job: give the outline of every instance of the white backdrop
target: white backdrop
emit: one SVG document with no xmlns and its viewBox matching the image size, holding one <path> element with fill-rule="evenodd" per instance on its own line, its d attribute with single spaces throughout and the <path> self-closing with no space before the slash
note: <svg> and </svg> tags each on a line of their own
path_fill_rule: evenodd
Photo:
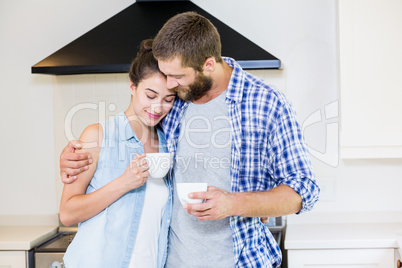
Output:
<svg viewBox="0 0 402 268">
<path fill-rule="evenodd" d="M 134 2 L 129 0 L 109 1 L 47 0 L 27 1 L 0 0 L 0 86 L 2 94 L 0 105 L 2 128 L 0 132 L 1 159 L 0 192 L 0 220 L 7 215 L 57 215 L 61 187 L 58 171 L 58 156 L 66 141 L 63 120 L 71 106 L 85 100 L 113 102 L 125 105 L 125 75 L 74 76 L 64 77 L 30 74 L 30 67 L 44 58 Z M 313 162 L 319 182 L 323 189 L 322 200 L 312 213 L 306 215 L 303 219 L 324 213 L 351 212 L 367 212 L 371 214 L 387 211 L 401 214 L 402 208 L 398 205 L 402 166 L 400 160 L 358 160 L 338 161 L 336 141 L 337 134 L 328 138 L 326 124 L 338 127 L 338 112 L 337 108 L 338 94 L 337 19 L 335 0 L 284 0 L 280 1 L 264 0 L 245 1 L 235 0 L 194 0 L 194 2 L 254 42 L 282 60 L 283 70 L 254 72 L 283 90 L 295 105 L 300 123 L 304 124 L 307 143 L 314 154 Z M 82 117 L 81 121 L 76 123 L 76 132 L 80 132 L 83 126 L 92 123 L 90 118 Z M 112 86 L 114 91 L 108 92 L 107 85 Z M 328 118 L 326 112 L 333 116 Z M 75 88 L 71 90 L 72 83 Z"/>
</svg>

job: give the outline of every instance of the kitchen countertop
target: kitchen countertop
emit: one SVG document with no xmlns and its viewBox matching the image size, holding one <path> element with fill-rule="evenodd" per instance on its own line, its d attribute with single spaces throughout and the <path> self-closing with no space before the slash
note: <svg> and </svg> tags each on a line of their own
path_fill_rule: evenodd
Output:
<svg viewBox="0 0 402 268">
<path fill-rule="evenodd" d="M 401 246 L 402 248 L 402 223 L 375 223 L 371 224 L 363 223 L 347 223 L 343 224 L 296 224 L 288 225 L 286 230 L 285 245 L 285 249 L 290 250 L 313 249 L 357 249 L 372 248 L 397 248 L 402 255 Z"/>
<path fill-rule="evenodd" d="M 48 238 L 57 233 L 58 230 L 58 226 L 0 226 L 0 250 L 29 250 L 46 240 Z"/>
</svg>

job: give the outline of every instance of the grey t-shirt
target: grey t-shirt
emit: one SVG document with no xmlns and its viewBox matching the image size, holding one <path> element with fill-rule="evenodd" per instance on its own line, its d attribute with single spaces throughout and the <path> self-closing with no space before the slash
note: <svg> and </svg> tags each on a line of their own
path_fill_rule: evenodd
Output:
<svg viewBox="0 0 402 268">
<path fill-rule="evenodd" d="M 216 98 L 202 105 L 190 103 L 186 110 L 181 122 L 180 136 L 178 144 L 174 172 L 174 183 L 181 182 L 207 182 L 209 186 L 214 186 L 230 192 L 231 185 L 230 174 L 230 147 L 231 142 L 230 125 L 228 114 L 228 106 L 225 101 L 225 92 Z M 173 198 L 173 211 L 169 236 L 168 254 L 166 267 L 170 268 L 191 267 L 234 267 L 233 239 L 228 217 L 220 220 L 206 221 L 201 221 L 184 210 L 175 191 Z"/>
</svg>

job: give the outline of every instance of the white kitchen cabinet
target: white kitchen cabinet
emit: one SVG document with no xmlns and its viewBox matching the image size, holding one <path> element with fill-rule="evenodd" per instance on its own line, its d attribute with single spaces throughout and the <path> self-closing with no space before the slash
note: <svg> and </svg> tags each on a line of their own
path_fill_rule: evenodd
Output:
<svg viewBox="0 0 402 268">
<path fill-rule="evenodd" d="M 401 33 L 402 23 L 402 1 L 398 0 L 338 0 L 339 24 L 340 103 L 341 116 L 340 139 L 342 158 L 402 158 L 402 122 L 401 118 L 402 110 L 400 103 L 402 99 L 402 37 Z"/>
<path fill-rule="evenodd" d="M 0 251 L 0 268 L 26 268 L 27 266 L 27 258 L 26 256 L 27 252 L 25 251 Z"/>
<path fill-rule="evenodd" d="M 401 256 L 399 252 L 399 249 L 395 249 L 394 258 L 394 266 L 392 267 L 397 268 L 401 268 L 397 266 L 399 260 L 400 262 L 402 261 Z"/>
<path fill-rule="evenodd" d="M 21 225 L 13 226 L 0 226 L 0 268 L 26 268 L 29 258 L 27 257 L 33 258 L 30 254 L 31 249 L 45 241 L 53 235 L 57 233 L 58 226 L 25 226 Z"/>
<path fill-rule="evenodd" d="M 394 267 L 394 248 L 388 249 L 335 249 L 289 250 L 288 253 L 288 268 L 304 268 L 308 267 L 331 268 L 362 268 L 360 267 L 369 268 L 387 268 Z"/>
</svg>

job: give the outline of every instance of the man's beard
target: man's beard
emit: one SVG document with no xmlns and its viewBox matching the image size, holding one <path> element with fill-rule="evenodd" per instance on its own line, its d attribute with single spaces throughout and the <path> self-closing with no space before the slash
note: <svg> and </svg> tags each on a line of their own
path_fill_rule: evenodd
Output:
<svg viewBox="0 0 402 268">
<path fill-rule="evenodd" d="M 173 89 L 173 90 L 177 92 L 179 98 L 186 102 L 189 101 L 193 101 L 198 99 L 205 95 L 205 93 L 209 91 L 211 89 L 212 85 L 212 79 L 208 77 L 203 75 L 202 73 L 198 73 L 195 78 L 195 81 L 186 88 L 180 86 Z"/>
</svg>

